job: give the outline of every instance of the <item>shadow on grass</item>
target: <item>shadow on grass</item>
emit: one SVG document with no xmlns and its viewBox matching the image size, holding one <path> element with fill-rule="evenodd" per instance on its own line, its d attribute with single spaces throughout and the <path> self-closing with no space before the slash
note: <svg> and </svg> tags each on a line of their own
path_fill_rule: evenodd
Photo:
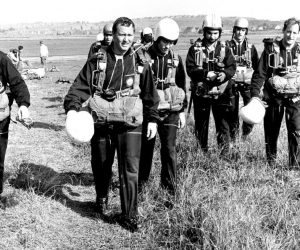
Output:
<svg viewBox="0 0 300 250">
<path fill-rule="evenodd" d="M 33 190 L 35 194 L 50 197 L 54 199 L 82 216 L 97 219 L 101 219 L 103 222 L 111 224 L 119 224 L 126 229 L 129 229 L 123 226 L 118 208 L 111 208 L 109 214 L 105 215 L 98 213 L 95 207 L 95 202 L 88 199 L 88 202 L 85 195 L 87 191 L 86 187 L 92 186 L 94 190 L 94 179 L 92 173 L 81 173 L 69 172 L 59 173 L 46 166 L 23 162 L 19 166 L 17 173 L 13 175 L 9 173 L 6 178 L 12 186 L 18 189 L 29 190 Z M 119 187 L 119 182 L 113 178 L 110 185 L 112 190 Z M 95 199 L 95 193 L 90 194 L 93 200 Z M 81 189 L 77 193 L 77 189 Z"/>
<path fill-rule="evenodd" d="M 56 131 L 60 131 L 64 129 L 64 126 L 48 123 L 40 122 L 39 122 L 35 121 L 33 127 L 34 128 L 40 128 L 52 130 Z"/>
<path fill-rule="evenodd" d="M 48 167 L 43 165 L 38 165 L 31 163 L 21 163 L 18 171 L 15 176 L 9 178 L 9 183 L 16 188 L 26 190 L 33 190 L 36 194 L 45 196 L 53 198 L 82 216 L 89 217 L 100 217 L 95 213 L 94 206 L 94 202 L 90 201 L 83 201 L 79 200 L 71 199 L 68 194 L 73 197 L 78 198 L 82 197 L 80 193 L 73 190 L 70 186 L 76 187 L 77 186 L 94 186 L 94 181 L 92 173 L 81 173 L 69 172 L 59 173 Z M 101 218 L 105 221 L 109 221 L 111 218 Z"/>
</svg>

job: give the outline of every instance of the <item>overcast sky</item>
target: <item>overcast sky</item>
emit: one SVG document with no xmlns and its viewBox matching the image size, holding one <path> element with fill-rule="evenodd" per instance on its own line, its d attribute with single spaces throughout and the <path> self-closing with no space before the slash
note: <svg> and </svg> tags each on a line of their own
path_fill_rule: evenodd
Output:
<svg viewBox="0 0 300 250">
<path fill-rule="evenodd" d="M 30 23 L 40 21 L 46 22 L 79 21 L 85 21 L 94 22 L 114 20 L 120 16 L 126 16 L 132 18 L 158 16 L 183 15 L 193 15 L 206 14 L 214 12 L 222 16 L 234 16 L 253 17 L 261 19 L 278 20 L 284 20 L 290 17 L 300 18 L 300 0 L 291 0 L 287 1 L 269 0 L 222 0 L 220 1 L 212 0 L 134 0 L 55 0 L 1 0 L 1 5 L 0 24 L 13 24 L 22 22 Z"/>
</svg>

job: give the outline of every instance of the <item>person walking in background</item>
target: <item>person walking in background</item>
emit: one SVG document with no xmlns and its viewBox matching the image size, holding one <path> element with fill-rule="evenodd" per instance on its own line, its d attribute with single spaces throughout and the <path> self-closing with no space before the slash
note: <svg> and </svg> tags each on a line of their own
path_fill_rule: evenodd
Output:
<svg viewBox="0 0 300 250">
<path fill-rule="evenodd" d="M 2 204 L 6 202 L 6 197 L 2 196 L 3 190 L 3 182 L 4 164 L 7 146 L 8 142 L 8 138 L 10 119 L 10 114 L 11 106 L 14 100 L 15 100 L 19 108 L 17 113 L 18 119 L 23 122 L 30 118 L 28 108 L 30 105 L 30 95 L 27 86 L 18 71 L 6 54 L 0 51 L 0 200 Z M 10 93 L 9 96 L 6 93 L 9 84 Z"/>
<path fill-rule="evenodd" d="M 176 151 L 176 138 L 178 128 L 183 128 L 186 122 L 184 109 L 187 107 L 186 88 L 186 80 L 184 66 L 181 57 L 176 54 L 172 48 L 177 42 L 179 37 L 179 26 L 173 19 L 165 18 L 158 22 L 156 29 L 156 39 L 147 51 L 150 56 L 152 62 L 151 66 L 156 87 L 161 100 L 158 107 L 159 111 L 158 133 L 160 138 L 161 152 L 161 184 L 171 195 L 175 195 L 176 187 L 177 158 Z M 139 186 L 142 187 L 149 178 L 151 169 L 155 143 L 155 137 L 150 140 L 146 136 L 147 123 L 145 123 L 142 144 L 139 179 Z"/>
<path fill-rule="evenodd" d="M 233 93 L 235 96 L 234 110 L 233 112 L 232 121 L 229 123 L 230 127 L 230 131 L 231 139 L 234 143 L 239 135 L 239 95 L 241 94 L 243 100 L 244 106 L 248 104 L 251 98 L 250 89 L 251 78 L 254 70 L 257 68 L 259 59 L 257 51 L 254 45 L 250 43 L 247 37 L 249 24 L 247 19 L 239 17 L 235 20 L 233 28 L 233 33 L 231 41 L 226 41 L 226 43 L 231 49 L 236 61 L 237 67 L 236 73 L 234 77 L 233 89 Z M 249 124 L 243 121 L 242 128 L 242 140 L 244 141 L 251 132 L 253 128 L 253 124 Z"/>
<path fill-rule="evenodd" d="M 18 48 L 18 58 L 19 60 L 17 69 L 20 71 L 22 71 L 24 68 L 24 64 L 28 66 L 30 68 L 32 67 L 31 62 L 30 64 L 29 60 L 26 60 L 21 56 L 24 48 L 22 45 L 19 45 Z"/>
<path fill-rule="evenodd" d="M 101 214 L 105 214 L 107 207 L 107 203 L 112 170 L 112 157 L 117 147 L 121 203 L 122 213 L 120 222 L 131 231 L 137 231 L 138 215 L 137 211 L 138 179 L 142 130 L 142 118 L 147 125 L 146 137 L 150 140 L 156 135 L 158 115 L 157 109 L 159 98 L 154 83 L 149 64 L 137 65 L 138 61 L 132 47 L 134 36 L 135 26 L 131 19 L 124 17 L 120 17 L 113 23 L 113 42 L 106 47 L 101 48 L 102 56 L 94 55 L 89 58 L 72 85 L 64 100 L 64 107 L 68 116 L 81 110 L 83 102 L 90 100 L 89 106 L 95 119 L 95 132 L 91 142 L 91 164 L 94 177 L 96 193 L 96 210 Z M 122 114 L 110 113 L 104 105 L 113 106 L 117 108 L 122 105 Z M 123 110 L 136 113 L 135 117 L 131 115 L 124 120 Z M 93 79 L 98 79 L 95 86 Z"/>
<path fill-rule="evenodd" d="M 40 57 L 42 66 L 46 69 L 45 70 L 47 69 L 47 59 L 49 55 L 48 47 L 45 45 L 43 41 L 40 41 Z"/>
<path fill-rule="evenodd" d="M 90 47 L 88 54 L 88 58 L 92 56 L 93 55 L 98 52 L 102 45 L 103 46 L 107 46 L 111 44 L 112 40 L 112 24 L 106 24 L 103 28 L 103 33 L 99 33 L 96 38 L 96 42 L 92 43 L 92 44 Z M 100 35 L 101 34 L 103 35 Z"/>
<path fill-rule="evenodd" d="M 8 52 L 7 56 L 11 61 L 13 65 L 17 68 L 18 66 L 19 61 L 19 57 L 18 50 L 16 49 L 10 49 L 9 54 Z"/>
<path fill-rule="evenodd" d="M 276 160 L 277 152 L 277 142 L 284 113 L 286 122 L 288 138 L 289 166 L 299 168 L 300 160 L 300 86 L 299 82 L 300 66 L 300 47 L 296 40 L 299 37 L 300 21 L 294 18 L 289 18 L 284 22 L 283 31 L 283 37 L 274 39 L 264 39 L 264 49 L 260 58 L 258 66 L 252 77 L 251 84 L 251 97 L 259 98 L 261 89 L 263 86 L 263 100 L 267 105 L 264 120 L 264 126 L 265 140 L 267 160 L 270 165 L 274 165 Z"/>
<path fill-rule="evenodd" d="M 229 47 L 225 45 L 225 42 L 221 42 L 222 22 L 221 17 L 213 14 L 205 16 L 202 27 L 204 36 L 202 40 L 200 38 L 189 48 L 186 60 L 187 75 L 191 78 L 192 100 L 193 100 L 196 138 L 198 138 L 200 146 L 204 152 L 208 152 L 208 137 L 210 114 L 210 110 L 212 110 L 215 122 L 218 146 L 221 150 L 221 156 L 227 159 L 229 151 L 230 133 L 229 125 L 231 116 L 233 111 L 234 100 L 234 96 L 232 92 L 232 78 L 235 74 L 236 68 L 235 60 Z"/>
</svg>

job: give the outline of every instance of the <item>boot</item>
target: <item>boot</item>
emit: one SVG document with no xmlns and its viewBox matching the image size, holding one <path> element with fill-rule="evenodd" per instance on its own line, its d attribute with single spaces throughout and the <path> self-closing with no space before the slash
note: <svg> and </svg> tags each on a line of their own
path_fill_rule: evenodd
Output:
<svg viewBox="0 0 300 250">
<path fill-rule="evenodd" d="M 95 207 L 95 211 L 100 214 L 105 214 L 107 210 L 108 206 L 108 197 L 102 198 L 98 197 L 96 198 Z"/>
</svg>

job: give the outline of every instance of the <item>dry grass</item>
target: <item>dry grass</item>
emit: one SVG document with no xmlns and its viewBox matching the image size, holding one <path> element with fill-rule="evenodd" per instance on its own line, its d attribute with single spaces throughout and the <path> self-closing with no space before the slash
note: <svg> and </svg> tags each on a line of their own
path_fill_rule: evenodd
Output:
<svg viewBox="0 0 300 250">
<path fill-rule="evenodd" d="M 270 168 L 266 163 L 262 124 L 255 127 L 250 140 L 244 143 L 240 142 L 232 148 L 232 152 L 239 156 L 229 163 L 219 158 L 213 125 L 211 126 L 209 143 L 210 149 L 208 154 L 203 154 L 197 145 L 193 132 L 193 122 L 189 121 L 188 126 L 178 134 L 178 192 L 172 211 L 162 205 L 169 197 L 160 187 L 160 164 L 158 144 L 154 159 L 154 165 L 150 181 L 141 195 L 139 205 L 141 228 L 138 233 L 131 234 L 116 223 L 99 217 L 92 211 L 95 194 L 90 165 L 90 148 L 88 144 L 78 145 L 71 143 L 64 130 L 65 113 L 61 104 L 70 84 L 56 84 L 55 80 L 62 76 L 74 79 L 84 61 L 61 61 L 53 63 L 62 71 L 48 74 L 47 79 L 27 81 L 32 97 L 31 113 L 36 125 L 30 130 L 18 124 L 11 123 L 9 145 L 7 153 L 5 172 L 6 178 L 5 193 L 19 204 L 0 210 L 0 249 L 184 249 L 300 249 L 300 225 L 299 203 L 300 195 L 300 171 L 287 170 L 287 146 L 286 131 L 283 123 L 282 131 L 279 142 L 279 153 L 276 167 Z M 109 206 L 112 214 L 120 212 L 117 174 L 115 166 L 110 197 Z M 12 118 L 15 118 L 16 108 L 14 105 Z"/>
</svg>

